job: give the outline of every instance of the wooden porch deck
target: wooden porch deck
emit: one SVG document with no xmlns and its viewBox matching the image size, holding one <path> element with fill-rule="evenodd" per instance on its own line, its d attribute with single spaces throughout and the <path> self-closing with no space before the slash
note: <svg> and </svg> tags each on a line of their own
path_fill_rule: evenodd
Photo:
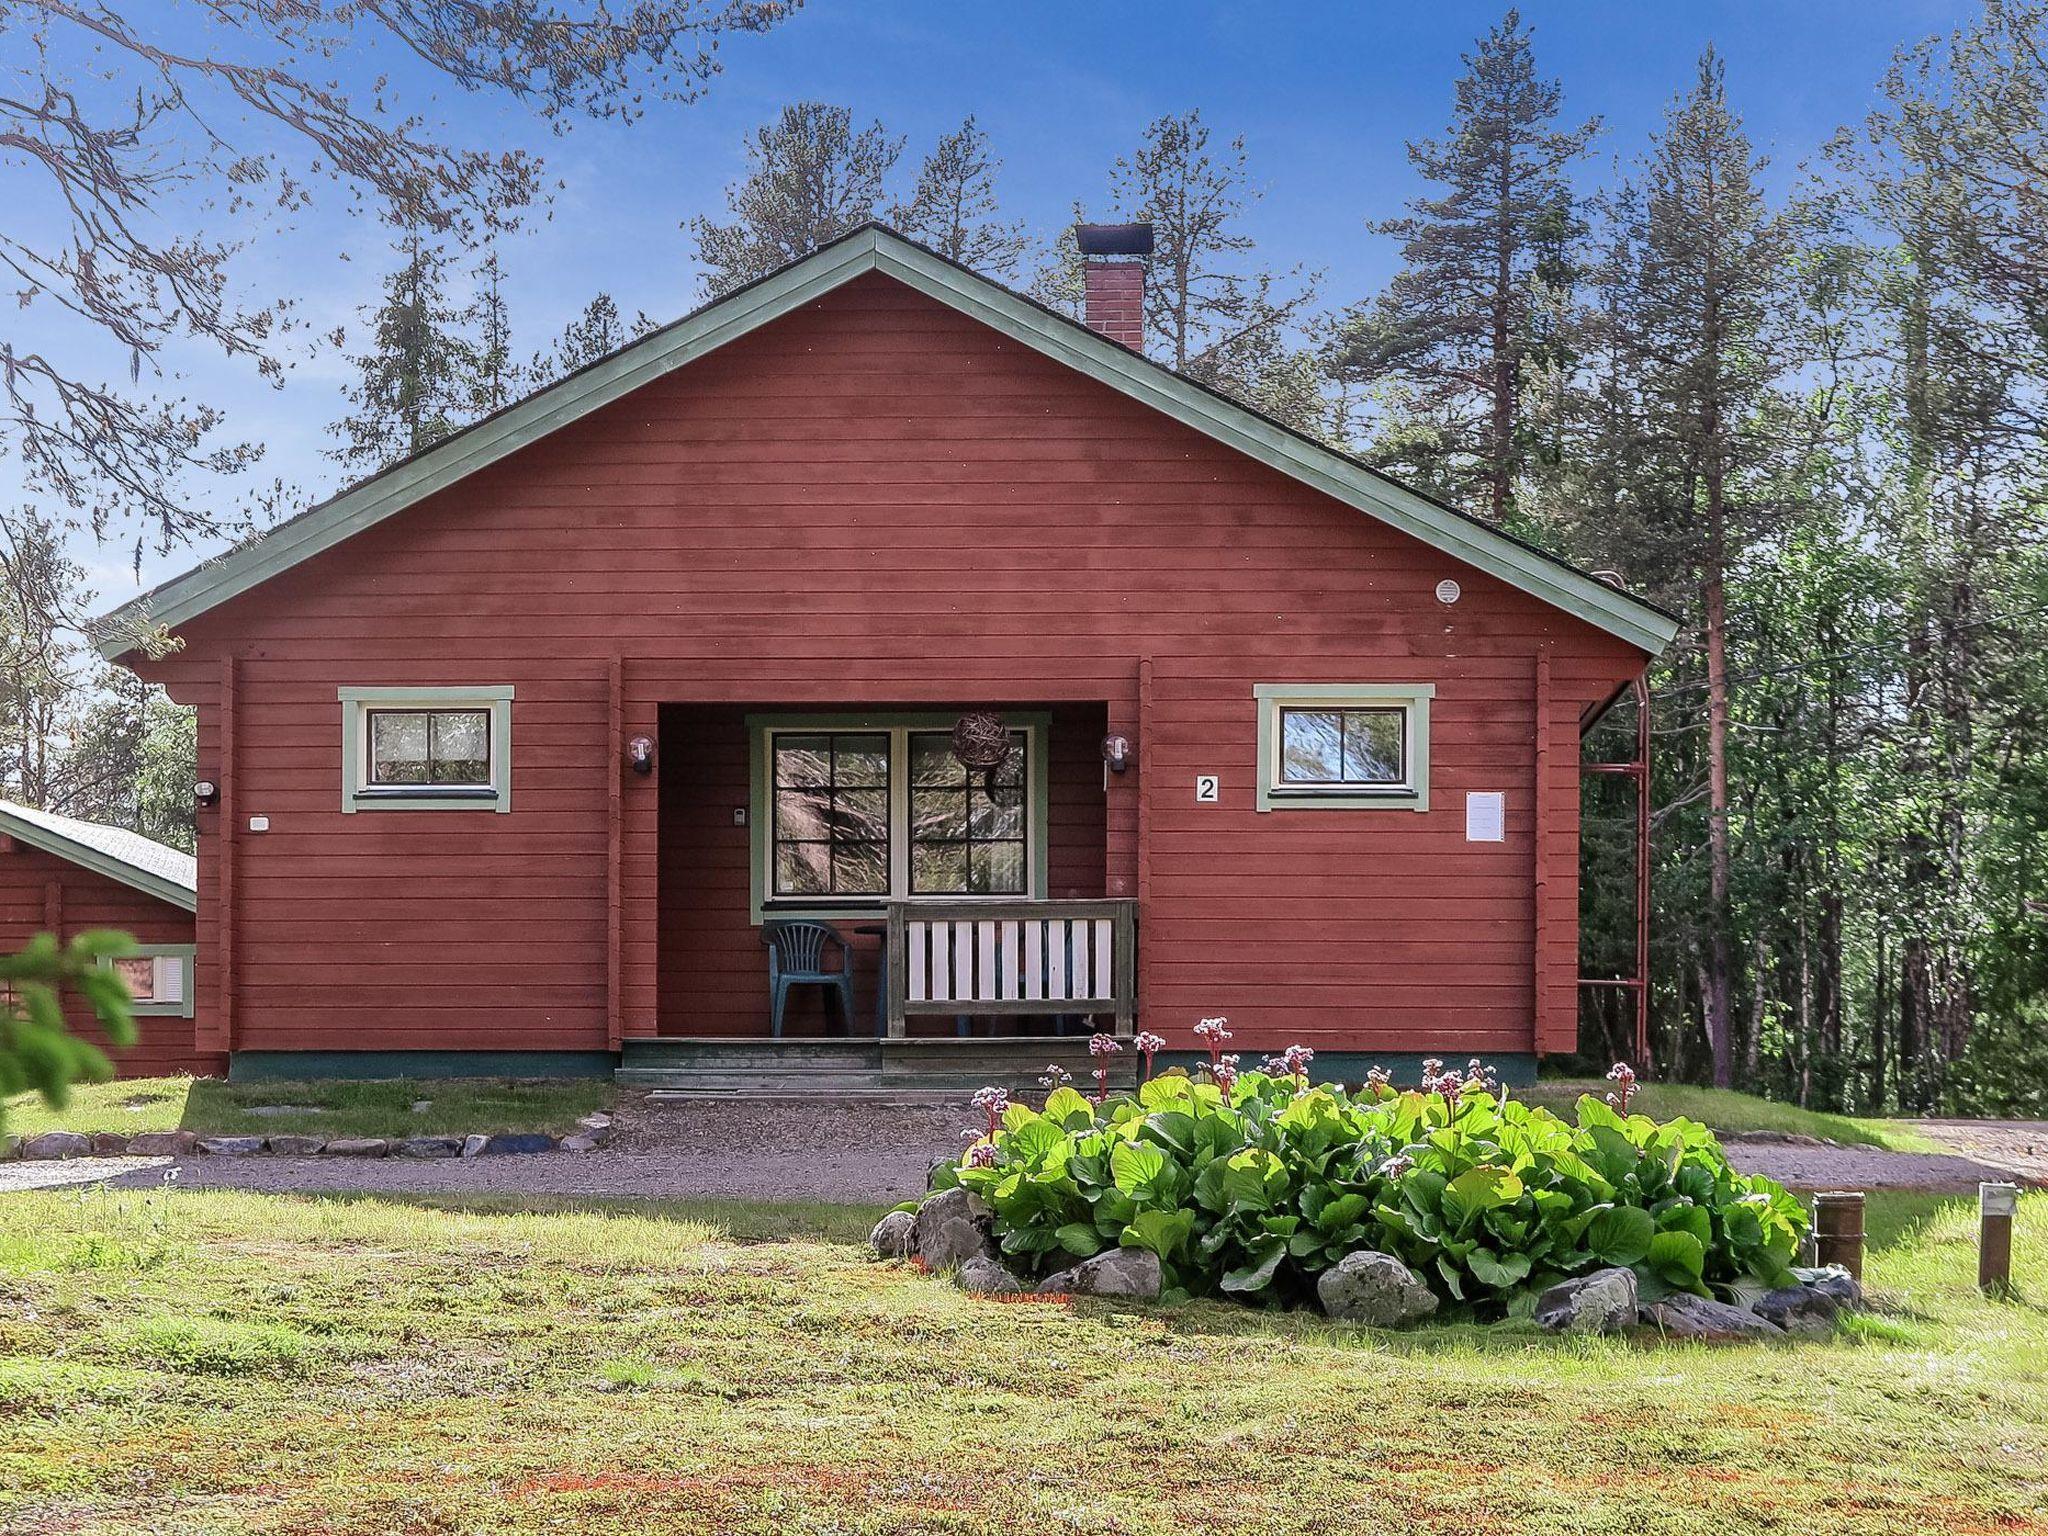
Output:
<svg viewBox="0 0 2048 1536">
<path fill-rule="evenodd" d="M 1093 1088 L 1087 1036 L 1005 1036 L 812 1039 L 647 1037 L 623 1040 L 616 1080 L 623 1085 L 733 1097 L 813 1096 L 823 1093 L 939 1093 L 964 1096 L 985 1085 L 1000 1085 L 1015 1094 L 1040 1093 L 1039 1079 L 1051 1064 L 1064 1068 L 1083 1092 Z M 1112 1089 L 1128 1089 L 1136 1083 L 1136 1055 L 1127 1048 L 1110 1059 Z"/>
</svg>

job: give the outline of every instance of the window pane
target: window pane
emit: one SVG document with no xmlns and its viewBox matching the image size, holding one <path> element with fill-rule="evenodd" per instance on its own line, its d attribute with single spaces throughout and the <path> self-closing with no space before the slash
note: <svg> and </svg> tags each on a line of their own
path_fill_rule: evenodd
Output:
<svg viewBox="0 0 2048 1536">
<path fill-rule="evenodd" d="M 780 896 L 821 896 L 831 893 L 831 846 L 822 842 L 799 843 L 781 842 L 775 849 L 775 891 Z"/>
<path fill-rule="evenodd" d="M 1346 781 L 1362 783 L 1399 783 L 1404 780 L 1403 757 L 1403 712 L 1398 710 L 1347 711 L 1344 717 L 1344 763 Z"/>
<path fill-rule="evenodd" d="M 433 783 L 463 785 L 489 783 L 489 717 L 486 711 L 435 711 L 430 717 L 431 777 Z"/>
<path fill-rule="evenodd" d="M 829 737 L 818 736 L 777 735 L 774 739 L 775 782 L 778 786 L 795 788 L 826 787 L 831 783 L 831 762 Z"/>
<path fill-rule="evenodd" d="M 1282 779 L 1289 782 L 1326 783 L 1342 782 L 1343 773 L 1343 729 L 1341 712 L 1284 709 L 1280 711 L 1282 731 Z"/>
<path fill-rule="evenodd" d="M 834 783 L 839 787 L 857 786 L 886 787 L 888 783 L 889 743 L 886 735 L 836 735 L 832 740 Z"/>
<path fill-rule="evenodd" d="M 134 1002 L 151 1002 L 156 1000 L 156 960 L 152 957 L 129 956 L 114 960 L 113 967 L 127 985 Z"/>
<path fill-rule="evenodd" d="M 842 789 L 834 792 L 832 799 L 833 811 L 832 835 L 839 839 L 886 841 L 888 833 L 888 795 L 885 789 Z"/>
<path fill-rule="evenodd" d="M 970 846 L 970 884 L 973 894 L 1021 894 L 1025 889 L 1024 871 L 1025 867 L 1023 843 L 1014 841 L 977 843 Z"/>
<path fill-rule="evenodd" d="M 969 796 L 965 787 L 958 789 L 920 789 L 912 791 L 912 840 L 960 840 L 967 837 L 969 824 L 968 811 Z"/>
<path fill-rule="evenodd" d="M 949 733 L 913 733 L 910 737 L 910 780 L 913 786 L 964 786 L 967 781 L 966 769 L 952 756 Z"/>
<path fill-rule="evenodd" d="M 829 792 L 802 790 L 778 790 L 775 797 L 774 833 L 778 839 L 820 840 L 828 838 L 831 824 L 831 797 Z"/>
<path fill-rule="evenodd" d="M 422 712 L 375 711 L 370 714 L 371 748 L 370 780 L 375 784 L 419 784 L 428 782 L 428 716 Z"/>
<path fill-rule="evenodd" d="M 1025 812 L 1021 796 L 1016 788 L 1009 789 L 1004 796 L 1012 803 L 1000 805 L 991 800 L 985 790 L 978 786 L 970 794 L 970 818 L 972 834 L 976 839 L 993 838 L 1018 838 L 1023 836 Z"/>
<path fill-rule="evenodd" d="M 1010 733 L 1012 749 L 1007 759 L 996 771 L 995 780 L 998 785 L 1021 787 L 1024 783 L 1028 749 L 1027 733 L 1015 731 Z"/>
<path fill-rule="evenodd" d="M 886 895 L 888 886 L 888 868 L 886 844 L 871 842 L 842 842 L 833 846 L 834 890 L 836 894 Z"/>
<path fill-rule="evenodd" d="M 968 846 L 963 843 L 921 843 L 912 846 L 912 892 L 919 894 L 964 893 L 967 889 Z"/>
</svg>

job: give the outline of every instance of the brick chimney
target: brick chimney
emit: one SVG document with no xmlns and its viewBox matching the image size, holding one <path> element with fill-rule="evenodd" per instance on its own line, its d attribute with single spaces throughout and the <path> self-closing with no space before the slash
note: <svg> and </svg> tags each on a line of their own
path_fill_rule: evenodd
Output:
<svg viewBox="0 0 2048 1536">
<path fill-rule="evenodd" d="M 1075 227 L 1076 242 L 1084 263 L 1086 324 L 1095 331 L 1137 352 L 1143 351 L 1145 268 L 1154 246 L 1153 227 L 1149 222 L 1117 225 L 1080 224 Z"/>
</svg>

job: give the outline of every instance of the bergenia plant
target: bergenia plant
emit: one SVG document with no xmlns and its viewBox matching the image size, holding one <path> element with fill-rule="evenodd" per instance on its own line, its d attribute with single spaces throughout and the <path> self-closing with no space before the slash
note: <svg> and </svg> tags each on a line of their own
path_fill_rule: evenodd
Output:
<svg viewBox="0 0 2048 1536">
<path fill-rule="evenodd" d="M 1143 1056 L 1145 1063 L 1145 1076 L 1148 1081 L 1153 1076 L 1155 1054 L 1166 1046 L 1166 1040 L 1156 1033 L 1141 1031 L 1135 1037 L 1132 1043 L 1135 1050 Z"/>
<path fill-rule="evenodd" d="M 973 1107 L 983 1110 L 987 1117 L 986 1138 L 992 1142 L 1001 1128 L 1001 1121 L 1010 1104 L 1008 1092 L 999 1086 L 990 1085 L 978 1090 L 972 1100 Z"/>
<path fill-rule="evenodd" d="M 1089 1050 L 1096 1063 L 1092 1073 L 1096 1083 L 1096 1102 L 1100 1104 L 1106 1101 L 1110 1071 L 1107 1059 L 1121 1051 L 1122 1045 L 1113 1035 L 1099 1032 L 1092 1035 L 1089 1042 Z"/>
<path fill-rule="evenodd" d="M 1606 1075 L 1608 1079 L 1616 1084 L 1616 1090 L 1606 1095 L 1607 1103 L 1625 1116 L 1629 1111 L 1629 1104 L 1638 1090 L 1637 1074 L 1628 1064 L 1617 1062 Z"/>
<path fill-rule="evenodd" d="M 1315 1053 L 1312 1048 L 1297 1043 L 1289 1046 L 1282 1054 L 1280 1058 L 1285 1074 L 1305 1083 Z"/>
<path fill-rule="evenodd" d="M 1443 1062 L 1437 1058 L 1425 1058 L 1421 1065 L 1420 1089 L 1426 1093 L 1437 1091 L 1443 1071 Z"/>
<path fill-rule="evenodd" d="M 1223 1045 L 1233 1037 L 1227 1026 L 1227 1017 L 1219 1017 L 1202 1019 L 1194 1028 L 1193 1034 L 1209 1054 L 1212 1071 L 1220 1059 Z"/>
<path fill-rule="evenodd" d="M 1058 1088 L 1072 1084 L 1072 1074 L 1058 1064 L 1050 1064 L 1038 1080 L 1041 1087 L 1049 1093 Z"/>
<path fill-rule="evenodd" d="M 1240 1056 L 1236 1054 L 1219 1054 L 1210 1067 L 1211 1076 L 1221 1090 L 1226 1102 L 1230 1100 L 1239 1069 Z"/>
<path fill-rule="evenodd" d="M 973 1168 L 985 1168 L 994 1166 L 998 1155 L 998 1149 L 994 1142 L 982 1139 L 969 1148 L 963 1160 L 966 1167 Z"/>
</svg>

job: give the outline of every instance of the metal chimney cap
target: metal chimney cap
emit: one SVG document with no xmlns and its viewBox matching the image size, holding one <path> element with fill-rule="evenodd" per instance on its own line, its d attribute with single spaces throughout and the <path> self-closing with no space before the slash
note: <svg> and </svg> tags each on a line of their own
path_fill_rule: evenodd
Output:
<svg viewBox="0 0 2048 1536">
<path fill-rule="evenodd" d="M 1077 224 L 1074 231 L 1078 248 L 1084 256 L 1150 256 L 1154 249 L 1154 226 L 1149 222 L 1122 224 Z"/>
</svg>

